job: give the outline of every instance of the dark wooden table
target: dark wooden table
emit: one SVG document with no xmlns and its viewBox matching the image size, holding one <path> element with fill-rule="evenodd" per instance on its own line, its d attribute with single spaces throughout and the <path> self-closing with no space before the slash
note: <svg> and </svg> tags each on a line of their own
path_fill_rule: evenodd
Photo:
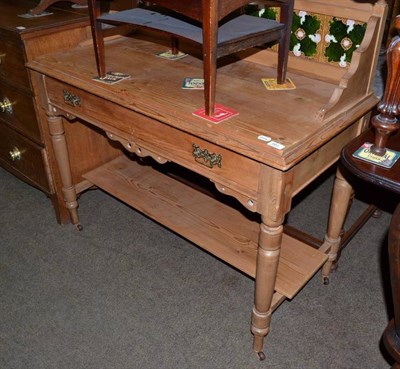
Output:
<svg viewBox="0 0 400 369">
<path fill-rule="evenodd" d="M 383 335 L 385 345 L 389 352 L 396 361 L 392 369 L 400 368 L 400 204 L 398 204 L 392 218 L 389 231 L 389 237 L 388 248 L 392 291 L 394 310 L 394 317 L 389 323 Z M 368 130 L 365 133 L 351 141 L 343 150 L 341 156 L 341 161 L 345 168 L 358 177 L 381 188 L 388 190 L 396 194 L 400 194 L 400 160 L 393 167 L 389 169 L 357 159 L 352 156 L 355 151 L 365 142 L 374 142 L 374 130 Z M 400 135 L 396 134 L 389 139 L 387 147 L 393 150 L 400 151 Z M 399 197 L 394 196 L 395 199 Z"/>
</svg>

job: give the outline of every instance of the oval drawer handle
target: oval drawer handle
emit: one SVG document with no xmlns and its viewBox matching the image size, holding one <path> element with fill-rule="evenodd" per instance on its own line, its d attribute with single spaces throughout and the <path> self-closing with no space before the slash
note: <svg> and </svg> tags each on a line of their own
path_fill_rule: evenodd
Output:
<svg viewBox="0 0 400 369">
<path fill-rule="evenodd" d="M 0 108 L 2 112 L 2 113 L 6 113 L 11 114 L 13 113 L 12 105 L 13 105 L 11 101 L 6 97 L 5 96 L 1 102 L 0 100 Z"/>
<path fill-rule="evenodd" d="M 12 161 L 16 161 L 21 159 L 22 157 L 22 153 L 19 149 L 18 147 L 14 147 L 12 151 L 9 152 L 9 154 L 11 158 Z"/>
<path fill-rule="evenodd" d="M 222 166 L 222 155 L 220 154 L 211 153 L 206 149 L 201 149 L 198 145 L 194 144 L 192 144 L 192 153 L 195 159 L 195 161 L 210 168 L 213 168 L 216 164 L 220 169 Z"/>
</svg>

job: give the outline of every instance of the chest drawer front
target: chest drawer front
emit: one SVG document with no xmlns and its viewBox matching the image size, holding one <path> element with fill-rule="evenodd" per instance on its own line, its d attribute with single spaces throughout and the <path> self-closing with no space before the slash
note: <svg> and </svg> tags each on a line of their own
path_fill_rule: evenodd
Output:
<svg viewBox="0 0 400 369">
<path fill-rule="evenodd" d="M 50 189 L 45 163 L 44 151 L 41 147 L 14 131 L 4 124 L 0 122 L 0 161 L 14 170 L 24 179 L 34 184 L 49 193 Z"/>
<path fill-rule="evenodd" d="M 127 109 L 103 99 L 50 78 L 46 78 L 46 89 L 50 102 L 55 106 L 71 114 L 96 125 L 105 131 L 111 133 L 110 138 L 123 143 L 127 149 L 136 153 L 140 156 L 145 156 L 149 155 L 161 160 L 165 159 L 181 165 L 218 183 L 220 189 L 225 188 L 224 192 L 228 193 L 232 190 L 244 196 L 255 200 L 258 190 L 258 183 L 260 164 L 239 154 L 163 123 L 159 121 Z"/>
<path fill-rule="evenodd" d="M 35 113 L 34 102 L 32 97 L 6 84 L 0 84 L 0 119 L 6 122 L 16 129 L 25 133 L 29 137 L 41 143 L 41 136 Z"/>
<path fill-rule="evenodd" d="M 23 48 L 22 44 L 18 43 L 13 40 L 8 40 L 3 37 L 0 40 L 0 78 L 4 80 L 9 81 L 19 87 L 30 89 L 30 85 L 27 71 L 25 67 L 25 60 Z"/>
</svg>

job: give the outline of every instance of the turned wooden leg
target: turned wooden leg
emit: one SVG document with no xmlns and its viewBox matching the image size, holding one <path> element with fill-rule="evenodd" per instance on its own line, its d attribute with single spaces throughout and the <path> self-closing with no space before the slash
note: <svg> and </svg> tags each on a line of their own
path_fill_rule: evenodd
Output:
<svg viewBox="0 0 400 369">
<path fill-rule="evenodd" d="M 271 305 L 276 279 L 280 252 L 283 230 L 283 226 L 269 226 L 263 216 L 260 232 L 257 259 L 255 286 L 255 298 L 254 307 L 252 313 L 252 325 L 251 330 L 254 336 L 253 349 L 259 356 L 260 360 L 264 360 L 265 356 L 263 350 L 264 338 L 269 333 L 271 317 Z"/>
<path fill-rule="evenodd" d="M 70 165 L 62 118 L 58 116 L 48 116 L 48 120 L 49 130 L 55 155 L 59 170 L 63 188 L 62 189 L 65 201 L 65 205 L 69 212 L 73 224 L 80 230 L 83 229 L 79 223 L 79 218 L 77 209 L 78 205 L 76 193 L 72 180 Z"/>
<path fill-rule="evenodd" d="M 106 76 L 105 61 L 105 54 L 103 34 L 102 27 L 101 23 L 96 20 L 101 14 L 101 6 L 100 1 L 96 0 L 88 0 L 88 5 L 92 34 L 95 56 L 97 66 L 97 70 L 100 78 L 104 78 Z"/>
<path fill-rule="evenodd" d="M 216 89 L 217 59 L 217 48 L 218 26 L 218 16 L 217 1 L 203 0 L 203 50 L 204 88 L 205 112 L 207 116 L 213 116 L 214 114 Z"/>
<path fill-rule="evenodd" d="M 394 317 L 390 322 L 383 335 L 383 340 L 387 349 L 396 362 L 396 364 L 391 368 L 400 368 L 400 205 L 398 205 L 392 217 L 389 232 L 388 255 L 390 270 L 390 276 L 393 302 L 394 312 Z"/>
<path fill-rule="evenodd" d="M 179 39 L 176 37 L 172 36 L 171 39 L 171 52 L 173 55 L 177 55 L 179 52 Z"/>
<path fill-rule="evenodd" d="M 338 166 L 331 202 L 327 233 L 321 247 L 321 251 L 328 252 L 328 259 L 322 269 L 322 276 L 324 284 L 329 284 L 329 277 L 333 263 L 335 262 L 340 246 L 341 234 L 352 197 L 353 191 L 352 187 L 344 178 Z"/>
</svg>

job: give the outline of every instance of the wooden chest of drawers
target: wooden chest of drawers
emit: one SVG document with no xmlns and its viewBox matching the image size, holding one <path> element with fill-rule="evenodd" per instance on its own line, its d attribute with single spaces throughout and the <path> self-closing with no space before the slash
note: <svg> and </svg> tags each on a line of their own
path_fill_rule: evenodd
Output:
<svg viewBox="0 0 400 369">
<path fill-rule="evenodd" d="M 63 223 L 68 221 L 69 217 L 63 205 L 63 199 L 58 172 L 48 135 L 44 109 L 36 107 L 30 75 L 24 64 L 40 55 L 46 54 L 50 52 L 66 50 L 76 46 L 81 42 L 90 38 L 90 31 L 88 27 L 87 9 L 75 9 L 71 7 L 71 3 L 62 3 L 49 9 L 50 15 L 32 18 L 25 18 L 21 16 L 37 5 L 39 1 L 24 0 L 0 1 L 0 165 L 21 179 L 43 191 L 53 201 L 58 221 Z M 84 129 L 80 127 L 78 132 L 69 134 L 85 135 Z M 104 140 L 100 135 L 95 134 L 92 140 Z M 75 148 L 71 147 L 72 155 Z"/>
</svg>

